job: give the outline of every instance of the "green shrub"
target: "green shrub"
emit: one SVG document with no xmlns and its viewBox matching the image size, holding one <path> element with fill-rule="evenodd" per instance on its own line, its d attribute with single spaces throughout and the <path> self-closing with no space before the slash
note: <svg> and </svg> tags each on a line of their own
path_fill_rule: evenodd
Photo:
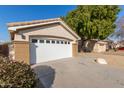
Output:
<svg viewBox="0 0 124 93">
<path fill-rule="evenodd" d="M 35 87 L 36 80 L 35 75 L 35 74 L 31 68 L 30 69 L 30 65 L 28 65 L 22 62 L 19 62 L 10 60 L 6 57 L 4 57 L 0 56 L 0 87 L 12 87 L 19 88 L 23 87 L 21 88 L 26 88 Z"/>
</svg>

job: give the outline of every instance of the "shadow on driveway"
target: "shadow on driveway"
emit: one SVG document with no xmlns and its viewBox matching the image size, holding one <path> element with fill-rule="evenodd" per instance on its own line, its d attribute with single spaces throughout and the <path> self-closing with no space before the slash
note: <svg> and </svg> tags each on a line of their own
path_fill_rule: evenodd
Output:
<svg viewBox="0 0 124 93">
<path fill-rule="evenodd" d="M 45 65 L 40 65 L 38 66 L 37 66 L 33 68 L 35 72 L 38 79 L 39 79 L 38 82 L 37 87 L 42 88 L 40 87 L 44 88 L 48 88 L 52 87 L 53 82 L 55 78 L 55 69 L 52 68 L 52 67 Z"/>
</svg>

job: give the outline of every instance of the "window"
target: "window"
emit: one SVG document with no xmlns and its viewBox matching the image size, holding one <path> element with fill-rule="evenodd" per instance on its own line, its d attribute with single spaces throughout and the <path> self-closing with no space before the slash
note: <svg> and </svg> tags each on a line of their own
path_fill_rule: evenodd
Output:
<svg viewBox="0 0 124 93">
<path fill-rule="evenodd" d="M 59 44 L 59 41 L 57 41 L 57 44 Z"/>
<path fill-rule="evenodd" d="M 36 39 L 32 39 L 32 43 L 37 43 L 38 40 Z"/>
<path fill-rule="evenodd" d="M 46 43 L 50 43 L 50 40 L 46 40 Z"/>
<path fill-rule="evenodd" d="M 52 40 L 52 43 L 55 44 L 55 42 L 56 41 Z"/>
<path fill-rule="evenodd" d="M 67 43 L 70 44 L 70 42 Z"/>
<path fill-rule="evenodd" d="M 63 41 L 61 41 L 61 44 L 63 44 Z"/>
<path fill-rule="evenodd" d="M 25 39 L 26 38 L 25 35 L 22 35 L 22 39 Z"/>
<path fill-rule="evenodd" d="M 44 43 L 44 40 L 40 40 L 40 43 Z"/>
<path fill-rule="evenodd" d="M 65 44 L 67 44 L 67 41 L 65 41 Z"/>
</svg>

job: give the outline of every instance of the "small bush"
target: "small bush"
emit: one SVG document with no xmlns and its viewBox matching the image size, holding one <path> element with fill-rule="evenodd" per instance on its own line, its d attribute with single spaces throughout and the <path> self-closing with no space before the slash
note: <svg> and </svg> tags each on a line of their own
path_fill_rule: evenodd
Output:
<svg viewBox="0 0 124 93">
<path fill-rule="evenodd" d="M 9 87 L 22 88 L 30 88 L 35 86 L 36 81 L 35 74 L 31 68 L 30 69 L 30 65 L 28 65 L 22 62 L 19 62 L 10 60 L 6 57 L 4 57 L 0 56 L 0 87 L 4 87 L 2 88 L 7 87 L 5 88 Z"/>
</svg>

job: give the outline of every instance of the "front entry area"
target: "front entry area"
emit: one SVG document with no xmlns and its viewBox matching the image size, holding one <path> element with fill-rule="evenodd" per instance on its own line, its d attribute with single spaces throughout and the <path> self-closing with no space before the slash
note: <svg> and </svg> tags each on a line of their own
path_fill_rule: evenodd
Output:
<svg viewBox="0 0 124 93">
<path fill-rule="evenodd" d="M 39 37 L 33 37 L 31 38 L 30 39 L 30 64 L 34 64 L 44 62 L 50 61 L 58 59 L 72 57 L 72 42 L 68 40 L 59 38 L 55 38 Z"/>
</svg>

